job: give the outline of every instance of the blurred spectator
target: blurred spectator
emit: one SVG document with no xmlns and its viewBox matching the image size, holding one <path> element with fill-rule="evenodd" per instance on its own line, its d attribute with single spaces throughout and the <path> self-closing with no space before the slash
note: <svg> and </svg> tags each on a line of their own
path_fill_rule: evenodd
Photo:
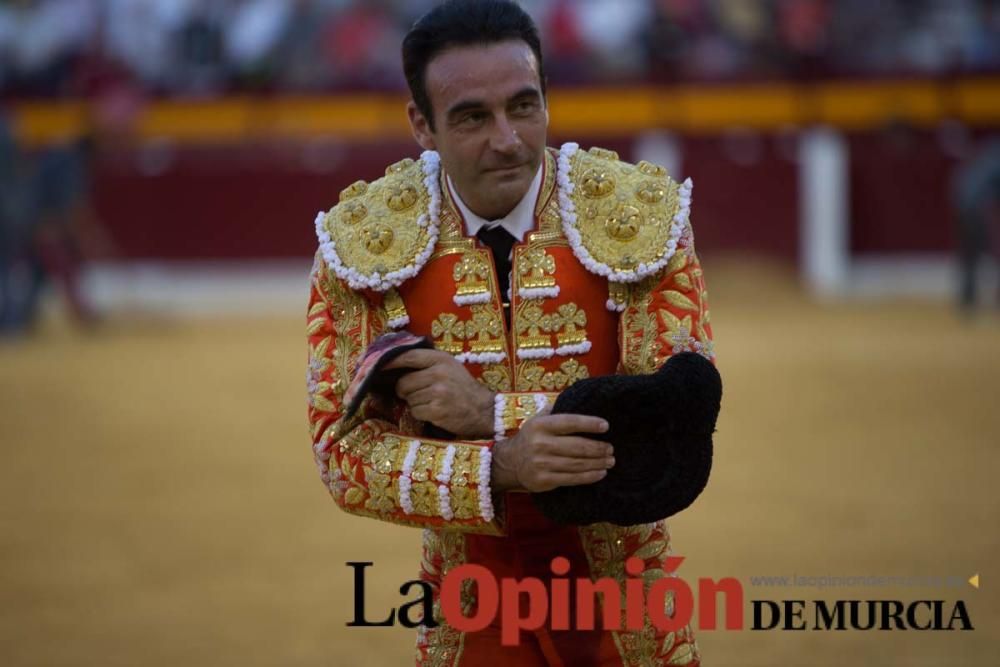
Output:
<svg viewBox="0 0 1000 667">
<path fill-rule="evenodd" d="M 240 0 L 236 5 L 225 34 L 225 42 L 227 59 L 236 75 L 245 86 L 251 88 L 267 84 L 274 78 L 277 65 L 274 61 L 275 52 L 292 16 L 292 5 L 285 0 Z"/>
<path fill-rule="evenodd" d="M 953 197 L 959 225 L 959 255 L 960 275 L 959 306 L 965 313 L 971 313 L 977 305 L 980 267 L 984 256 L 992 255 L 1000 259 L 1000 250 L 996 246 L 1000 241 L 998 230 L 1000 226 L 1000 138 L 994 138 L 988 143 L 965 165 L 956 174 L 953 185 Z"/>
<path fill-rule="evenodd" d="M 157 0 L 106 0 L 104 52 L 112 60 L 125 66 L 146 86 L 155 90 L 160 89 L 167 85 L 174 62 L 173 57 L 174 40 L 179 29 L 186 21 L 193 7 L 193 0 L 174 0 L 168 3 Z"/>
<path fill-rule="evenodd" d="M 209 2 L 202 4 L 193 5 L 191 10 L 185 17 L 177 32 L 175 48 L 176 61 L 173 65 L 172 88 L 183 92 L 199 94 L 207 94 L 225 90 L 228 79 L 227 64 L 225 60 L 224 30 L 229 14 L 226 6 L 219 2 Z"/>
<path fill-rule="evenodd" d="M 24 161 L 14 140 L 7 117 L 0 112 L 0 335 L 17 330 L 24 282 L 23 276 L 18 276 L 18 269 L 23 266 L 23 260 L 26 254 L 27 238 L 25 219 L 23 176 L 22 172 Z"/>
<path fill-rule="evenodd" d="M 396 87 L 403 82 L 399 61 L 399 51 L 403 33 L 393 20 L 389 3 L 358 0 L 328 22 L 324 29 L 322 49 L 333 74 L 336 83 L 353 87 Z"/>
<path fill-rule="evenodd" d="M 97 315 L 82 287 L 81 276 L 85 258 L 99 253 L 107 255 L 113 253 L 113 243 L 97 217 L 91 199 L 92 168 L 97 152 L 115 152 L 131 141 L 131 127 L 139 109 L 137 96 L 127 88 L 118 88 L 104 92 L 89 109 L 86 133 L 78 139 L 47 146 L 36 155 L 27 176 L 16 177 L 15 188 L 21 195 L 23 207 L 12 218 L 16 234 L 4 236 L 15 243 L 4 243 L 12 250 L 3 254 L 9 259 L 7 275 L 12 277 L 7 284 L 4 313 L 6 331 L 20 331 L 30 328 L 36 319 L 43 290 L 49 283 L 61 292 L 76 323 L 89 327 L 97 321 Z M 11 150 L 2 150 L 5 156 L 13 154 Z"/>
<path fill-rule="evenodd" d="M 109 66 L 94 55 L 123 66 L 127 74 L 153 92 L 212 94 L 276 87 L 289 92 L 355 88 L 404 89 L 398 63 L 400 38 L 414 20 L 438 0 L 45 0 L 0 0 L 0 86 L 5 94 L 50 95 L 72 91 L 74 83 L 101 77 L 85 70 Z M 799 77 L 1000 71 L 1000 0 L 633 0 L 521 0 L 543 30 L 550 78 L 554 83 L 696 79 Z"/>
<path fill-rule="evenodd" d="M 100 16 L 98 0 L 22 0 L 13 3 L 14 8 L 7 18 L 13 22 L 13 28 L 6 37 L 13 41 L 0 51 L 10 53 L 10 67 L 19 86 L 30 94 L 50 95 L 64 92 L 74 78 L 76 61 L 84 54 L 97 34 Z"/>
</svg>

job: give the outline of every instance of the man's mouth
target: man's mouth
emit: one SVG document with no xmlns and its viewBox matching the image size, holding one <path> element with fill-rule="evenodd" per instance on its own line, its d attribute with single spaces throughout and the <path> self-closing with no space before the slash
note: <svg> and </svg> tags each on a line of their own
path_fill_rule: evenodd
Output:
<svg viewBox="0 0 1000 667">
<path fill-rule="evenodd" d="M 516 165 L 508 166 L 493 168 L 485 170 L 487 174 L 488 173 L 505 173 L 514 171 L 519 169 L 525 166 L 524 164 L 518 164 Z"/>
</svg>

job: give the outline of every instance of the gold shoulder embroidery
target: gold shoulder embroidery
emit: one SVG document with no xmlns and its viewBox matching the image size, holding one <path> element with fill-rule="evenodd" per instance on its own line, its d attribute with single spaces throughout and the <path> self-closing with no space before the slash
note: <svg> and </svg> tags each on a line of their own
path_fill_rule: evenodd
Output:
<svg viewBox="0 0 1000 667">
<path fill-rule="evenodd" d="M 329 269 L 355 289 L 368 289 L 385 292 L 417 274 L 432 252 L 437 240 L 440 197 L 438 182 L 439 160 L 437 153 L 427 150 L 418 162 L 407 158 L 388 167 L 385 176 L 371 183 L 359 181 L 340 192 L 340 202 L 328 212 L 318 214 L 315 223 L 322 256 Z"/>
<path fill-rule="evenodd" d="M 561 186 L 570 185 L 570 195 L 560 200 L 567 235 L 574 252 L 588 270 L 607 277 L 611 282 L 634 283 L 661 270 L 676 253 L 678 242 L 688 224 L 692 185 L 690 178 L 680 185 L 670 178 L 664 168 L 644 161 L 634 165 L 619 160 L 616 152 L 598 148 L 582 151 L 573 144 L 566 144 L 560 150 L 559 179 Z"/>
</svg>

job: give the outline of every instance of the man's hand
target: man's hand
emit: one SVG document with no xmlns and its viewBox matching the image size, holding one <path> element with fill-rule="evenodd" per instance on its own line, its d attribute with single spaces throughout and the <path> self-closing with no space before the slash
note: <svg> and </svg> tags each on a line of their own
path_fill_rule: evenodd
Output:
<svg viewBox="0 0 1000 667">
<path fill-rule="evenodd" d="M 600 434 L 608 430 L 608 423 L 600 418 L 575 414 L 538 415 L 526 421 L 515 436 L 494 446 L 492 475 L 494 491 L 525 489 L 532 492 L 546 491 L 558 487 L 594 483 L 605 477 L 608 469 L 614 465 L 613 448 L 609 443 L 574 435 L 580 433 Z"/>
<path fill-rule="evenodd" d="M 415 349 L 402 354 L 387 365 L 386 369 L 407 368 L 415 369 L 401 378 L 396 385 L 396 395 L 407 404 L 415 418 L 435 425 L 463 438 L 492 438 L 494 427 L 494 393 L 474 379 L 463 365 L 446 352 L 437 350 Z"/>
</svg>

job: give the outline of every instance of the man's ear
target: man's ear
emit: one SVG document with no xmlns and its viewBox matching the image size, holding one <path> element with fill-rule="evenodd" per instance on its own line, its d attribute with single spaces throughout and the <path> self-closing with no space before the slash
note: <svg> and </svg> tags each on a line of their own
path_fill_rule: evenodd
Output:
<svg viewBox="0 0 1000 667">
<path fill-rule="evenodd" d="M 426 150 L 436 150 L 436 144 L 428 121 L 412 100 L 407 103 L 407 113 L 413 135 L 418 144 Z"/>
</svg>

